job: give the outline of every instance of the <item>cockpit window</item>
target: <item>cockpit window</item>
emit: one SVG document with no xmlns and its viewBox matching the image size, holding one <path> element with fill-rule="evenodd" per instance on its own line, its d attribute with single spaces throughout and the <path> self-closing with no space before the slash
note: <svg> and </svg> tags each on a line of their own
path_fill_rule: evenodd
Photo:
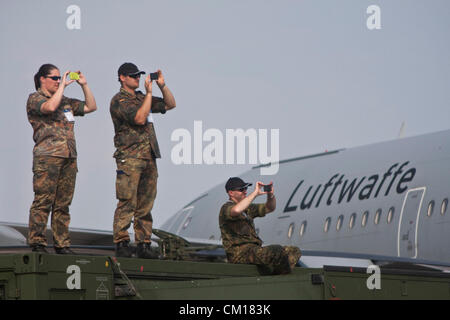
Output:
<svg viewBox="0 0 450 320">
<path fill-rule="evenodd" d="M 192 218 L 191 216 L 187 218 L 184 223 L 182 228 L 183 230 L 187 228 L 191 222 Z"/>
<path fill-rule="evenodd" d="M 193 206 L 189 206 L 191 207 L 186 207 L 176 214 L 176 216 L 173 221 L 167 229 L 170 232 L 177 234 L 182 230 L 183 230 L 188 226 L 191 221 L 191 217 L 191 213 L 194 208 Z"/>
<path fill-rule="evenodd" d="M 181 231 L 181 229 L 184 225 L 186 223 L 186 219 L 194 208 L 193 206 L 189 206 L 191 207 L 186 207 L 177 212 L 174 217 L 171 218 L 169 222 L 165 224 L 164 229 L 170 232 L 177 234 Z"/>
</svg>

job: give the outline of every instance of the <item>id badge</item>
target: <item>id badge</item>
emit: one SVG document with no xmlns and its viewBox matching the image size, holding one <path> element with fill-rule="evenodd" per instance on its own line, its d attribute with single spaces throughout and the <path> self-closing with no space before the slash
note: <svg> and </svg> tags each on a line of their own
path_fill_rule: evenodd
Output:
<svg viewBox="0 0 450 320">
<path fill-rule="evenodd" d="M 67 121 L 72 122 L 76 121 L 75 120 L 73 114 L 70 109 L 64 109 L 64 114 L 67 120 Z"/>
</svg>

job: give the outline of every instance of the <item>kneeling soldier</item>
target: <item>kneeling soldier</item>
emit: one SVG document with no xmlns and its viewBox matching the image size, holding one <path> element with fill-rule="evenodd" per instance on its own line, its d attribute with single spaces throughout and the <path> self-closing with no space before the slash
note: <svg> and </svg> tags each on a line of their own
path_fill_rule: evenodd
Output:
<svg viewBox="0 0 450 320">
<path fill-rule="evenodd" d="M 276 200 L 274 194 L 273 184 L 268 185 L 269 191 L 263 191 L 264 184 L 257 182 L 255 189 L 248 197 L 246 194 L 248 186 L 253 185 L 250 183 L 246 183 L 241 179 L 237 177 L 228 179 L 225 188 L 230 200 L 221 207 L 219 218 L 219 223 L 221 231 L 223 246 L 226 252 L 228 261 L 232 263 L 255 264 L 263 268 L 264 272 L 275 274 L 285 274 L 290 273 L 298 261 L 301 255 L 300 249 L 294 246 L 289 246 L 271 245 L 262 247 L 262 241 L 257 235 L 254 224 L 253 219 L 257 217 L 263 217 L 267 214 L 274 211 L 276 207 Z M 253 204 L 254 199 L 263 194 L 267 194 L 267 200 L 265 204 Z"/>
</svg>

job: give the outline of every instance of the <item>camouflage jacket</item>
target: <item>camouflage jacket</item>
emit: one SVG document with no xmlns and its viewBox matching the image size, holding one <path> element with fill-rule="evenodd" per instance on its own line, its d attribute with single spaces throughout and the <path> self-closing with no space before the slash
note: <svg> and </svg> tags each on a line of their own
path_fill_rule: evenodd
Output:
<svg viewBox="0 0 450 320">
<path fill-rule="evenodd" d="M 41 113 L 41 105 L 51 98 L 45 95 L 41 88 L 37 92 L 30 94 L 27 103 L 27 115 L 34 132 L 33 137 L 35 144 L 33 151 L 33 156 L 51 156 L 67 158 L 76 158 L 77 156 L 74 132 L 74 121 L 69 121 L 65 114 L 72 114 L 69 116 L 84 116 L 84 110 L 85 102 L 75 99 L 68 98 L 63 96 L 60 104 L 54 112 L 49 114 L 45 114 Z"/>
<path fill-rule="evenodd" d="M 154 128 L 153 123 L 146 120 L 145 125 L 137 125 L 134 120 L 138 110 L 142 105 L 145 95 L 140 91 L 136 91 L 134 96 L 121 87 L 119 92 L 112 98 L 110 106 L 110 111 L 115 131 L 114 142 L 116 149 L 114 156 L 117 159 L 122 159 L 127 157 L 144 159 L 161 158 L 159 147 Z M 166 113 L 164 99 L 157 97 L 152 97 L 151 113 Z"/>
<path fill-rule="evenodd" d="M 221 208 L 219 216 L 219 224 L 221 232 L 223 246 L 228 255 L 231 254 L 241 246 L 251 244 L 261 246 L 263 241 L 258 236 L 256 232 L 253 220 L 257 217 L 263 217 L 266 215 L 267 211 L 265 204 L 250 204 L 246 211 L 245 211 L 236 217 L 231 217 L 231 208 L 236 204 L 233 202 L 228 200 Z"/>
</svg>

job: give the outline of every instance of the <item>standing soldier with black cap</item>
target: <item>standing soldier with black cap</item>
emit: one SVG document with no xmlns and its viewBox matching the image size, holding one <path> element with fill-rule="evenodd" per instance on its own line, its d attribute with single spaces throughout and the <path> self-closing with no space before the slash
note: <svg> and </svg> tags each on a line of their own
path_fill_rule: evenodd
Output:
<svg viewBox="0 0 450 320">
<path fill-rule="evenodd" d="M 152 97 L 152 80 L 149 73 L 145 80 L 146 95 L 138 91 L 140 76 L 146 72 L 140 70 L 132 63 L 123 63 L 118 70 L 118 79 L 121 84 L 120 91 L 111 99 L 110 111 L 115 131 L 114 143 L 116 148 L 114 155 L 117 165 L 116 188 L 116 196 L 119 201 L 114 215 L 113 234 L 113 240 L 116 246 L 116 257 L 131 257 L 131 250 L 129 246 L 130 237 L 127 231 L 134 216 L 135 241 L 137 245 L 137 257 L 142 258 L 157 258 L 150 249 L 153 219 L 151 213 L 156 194 L 158 172 L 157 171 L 156 159 L 161 157 L 152 118 L 150 113 L 163 113 L 176 107 L 174 96 L 166 85 L 161 69 L 156 72 L 157 76 L 156 82 L 164 98 Z"/>
<path fill-rule="evenodd" d="M 258 236 L 256 232 L 253 220 L 257 217 L 263 217 L 267 214 L 274 211 L 276 207 L 276 200 L 274 194 L 273 184 L 266 185 L 257 181 L 254 192 L 247 196 L 247 188 L 252 185 L 237 177 L 231 177 L 224 186 L 229 197 L 229 201 L 222 206 L 219 216 L 219 222 L 222 238 L 223 246 L 226 252 L 228 261 L 232 263 L 255 264 L 263 268 L 263 271 L 272 274 L 283 274 L 290 273 L 298 261 L 301 255 L 300 249 L 294 246 L 289 246 L 271 245 L 262 247 L 262 241 Z M 252 202 L 259 196 L 267 193 L 267 200 L 265 204 L 253 204 Z"/>
</svg>

